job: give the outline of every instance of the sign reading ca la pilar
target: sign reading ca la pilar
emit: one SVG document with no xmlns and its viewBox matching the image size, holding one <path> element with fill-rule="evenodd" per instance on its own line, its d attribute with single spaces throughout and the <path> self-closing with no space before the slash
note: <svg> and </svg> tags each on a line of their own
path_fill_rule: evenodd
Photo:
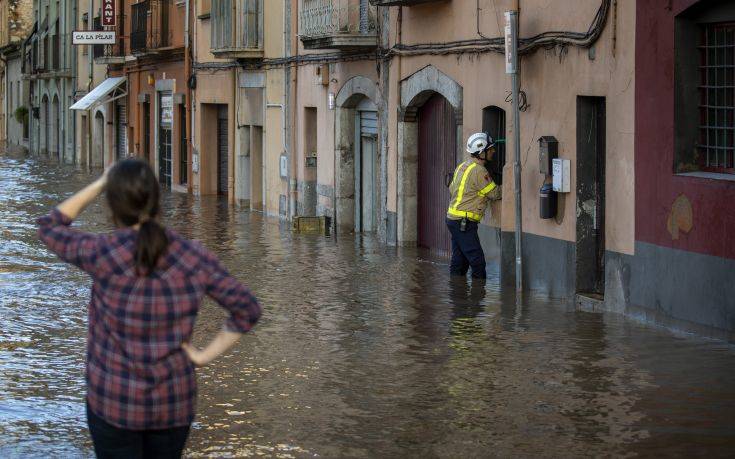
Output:
<svg viewBox="0 0 735 459">
<path fill-rule="evenodd" d="M 102 0 L 102 26 L 116 26 L 116 9 L 115 4 L 116 0 Z"/>
</svg>

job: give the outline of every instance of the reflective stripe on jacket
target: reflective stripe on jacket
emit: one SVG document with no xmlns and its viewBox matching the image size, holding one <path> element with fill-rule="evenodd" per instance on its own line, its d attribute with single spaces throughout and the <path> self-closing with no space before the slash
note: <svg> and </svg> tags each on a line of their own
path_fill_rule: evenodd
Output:
<svg viewBox="0 0 735 459">
<path fill-rule="evenodd" d="M 488 200 L 500 199 L 501 188 L 497 186 L 489 176 L 486 169 L 474 161 L 468 160 L 459 165 L 455 171 L 450 187 L 451 198 L 447 215 L 448 219 L 457 220 L 464 218 L 478 222 L 482 220 Z"/>
</svg>

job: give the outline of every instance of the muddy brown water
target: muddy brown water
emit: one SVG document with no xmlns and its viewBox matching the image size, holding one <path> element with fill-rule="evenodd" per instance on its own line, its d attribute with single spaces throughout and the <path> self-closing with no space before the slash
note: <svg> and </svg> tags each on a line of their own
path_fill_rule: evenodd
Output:
<svg viewBox="0 0 735 459">
<path fill-rule="evenodd" d="M 571 311 L 560 302 L 530 294 L 521 307 L 491 279 L 486 286 L 448 279 L 446 262 L 415 249 L 388 249 L 369 236 L 329 238 L 292 234 L 284 223 L 230 208 L 221 199 L 165 194 L 164 218 L 173 228 L 213 249 L 236 276 L 250 285 L 265 305 L 265 314 L 256 331 L 246 336 L 230 354 L 198 372 L 199 408 L 187 450 L 188 456 L 351 457 L 547 457 L 689 455 L 727 456 L 735 454 L 735 347 L 726 344 L 674 333 L 619 317 Z M 94 173 L 16 155 L 0 155 L 0 457 L 92 457 L 84 415 L 84 355 L 89 278 L 54 259 L 36 239 L 34 219 L 92 179 Z M 195 343 L 202 344 L 219 329 L 225 315 L 212 303 L 205 304 L 196 326 Z M 109 231 L 112 226 L 100 201 L 82 215 L 77 225 L 90 231 Z"/>
</svg>

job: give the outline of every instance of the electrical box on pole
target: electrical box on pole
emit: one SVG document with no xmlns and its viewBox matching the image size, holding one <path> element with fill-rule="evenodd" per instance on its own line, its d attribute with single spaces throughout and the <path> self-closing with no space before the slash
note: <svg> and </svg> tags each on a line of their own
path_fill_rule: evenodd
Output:
<svg viewBox="0 0 735 459">
<path fill-rule="evenodd" d="M 522 246 L 521 242 L 522 236 L 521 173 L 520 150 L 520 119 L 519 96 L 520 91 L 518 73 L 519 62 L 518 55 L 518 11 L 510 11 L 505 13 L 505 55 L 506 73 L 511 74 L 512 87 L 513 128 L 514 134 L 514 186 L 515 208 L 515 278 L 516 290 L 519 295 L 522 291 Z"/>
</svg>

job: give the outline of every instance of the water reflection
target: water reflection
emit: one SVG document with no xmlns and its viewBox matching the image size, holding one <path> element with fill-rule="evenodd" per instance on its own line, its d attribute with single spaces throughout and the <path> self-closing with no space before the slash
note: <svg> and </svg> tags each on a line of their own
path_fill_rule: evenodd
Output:
<svg viewBox="0 0 735 459">
<path fill-rule="evenodd" d="M 735 452 L 735 355 L 732 346 L 678 336 L 613 317 L 569 311 L 561 303 L 529 294 L 518 307 L 512 292 L 503 292 L 494 279 L 484 283 L 447 277 L 446 261 L 416 249 L 385 248 L 373 236 L 328 238 L 292 234 L 286 224 L 232 208 L 216 196 L 197 199 L 182 194 L 167 194 L 163 210 L 167 223 L 188 237 L 198 239 L 218 253 L 227 267 L 255 290 L 267 308 L 261 325 L 226 357 L 199 372 L 199 412 L 188 450 L 189 456 L 364 457 L 397 457 L 562 456 L 684 454 L 730 455 Z M 50 456 L 69 457 L 91 455 L 84 422 L 83 365 L 89 280 L 83 274 L 56 261 L 35 239 L 34 218 L 93 178 L 83 170 L 47 164 L 40 160 L 0 154 L 0 451 L 0 457 Z M 225 314 L 207 302 L 197 323 L 195 341 L 200 344 L 219 329 Z M 96 232 L 111 229 L 106 210 L 98 202 L 80 218 L 79 226 Z"/>
</svg>

